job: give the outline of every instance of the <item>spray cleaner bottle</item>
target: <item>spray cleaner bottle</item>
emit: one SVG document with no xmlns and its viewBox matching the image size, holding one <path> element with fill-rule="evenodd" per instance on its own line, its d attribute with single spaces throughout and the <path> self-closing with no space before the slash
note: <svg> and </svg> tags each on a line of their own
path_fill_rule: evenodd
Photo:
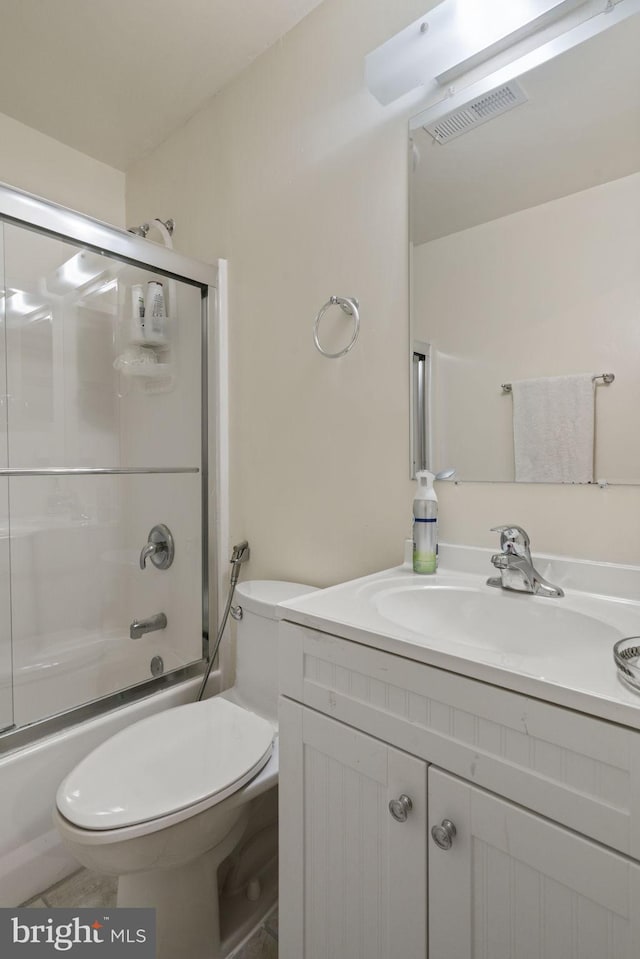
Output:
<svg viewBox="0 0 640 959">
<path fill-rule="evenodd" d="M 413 501 L 413 572 L 424 574 L 431 574 L 436 572 L 437 562 L 437 524 L 438 502 L 433 486 L 435 475 L 427 470 L 416 473 L 417 487 L 415 497 Z"/>
</svg>

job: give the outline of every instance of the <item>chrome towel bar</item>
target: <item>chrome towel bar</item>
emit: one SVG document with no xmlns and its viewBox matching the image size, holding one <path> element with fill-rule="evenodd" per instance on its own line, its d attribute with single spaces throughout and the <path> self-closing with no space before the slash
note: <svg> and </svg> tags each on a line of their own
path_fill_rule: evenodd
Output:
<svg viewBox="0 0 640 959">
<path fill-rule="evenodd" d="M 615 378 L 615 374 L 611 373 L 605 373 L 596 375 L 591 378 L 595 384 L 598 380 L 602 380 L 604 385 L 608 385 L 614 382 Z M 502 391 L 506 393 L 512 392 L 512 383 L 503 383 L 501 386 Z"/>
</svg>

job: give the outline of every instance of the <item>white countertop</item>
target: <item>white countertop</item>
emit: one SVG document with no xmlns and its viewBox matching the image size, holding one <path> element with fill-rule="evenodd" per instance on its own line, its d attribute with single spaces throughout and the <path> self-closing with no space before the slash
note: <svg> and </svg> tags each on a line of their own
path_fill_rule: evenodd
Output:
<svg viewBox="0 0 640 959">
<path fill-rule="evenodd" d="M 640 728 L 640 695 L 620 679 L 612 654 L 613 641 L 628 636 L 640 636 L 640 568 L 596 563 L 534 554 L 534 565 L 549 581 L 564 588 L 566 595 L 558 600 L 486 587 L 486 578 L 496 572 L 490 564 L 491 551 L 465 547 L 441 546 L 439 572 L 427 577 L 402 566 L 344 583 L 279 605 L 278 618 L 316 629 L 345 639 L 631 727 Z M 428 590 L 436 586 L 438 594 L 462 597 L 449 628 L 429 620 Z M 487 630 L 479 620 L 462 616 L 466 595 L 495 617 L 495 628 Z M 409 601 L 418 600 L 424 613 L 424 625 L 416 629 L 414 613 L 408 616 L 412 629 L 395 614 L 405 608 L 404 593 Z M 473 637 L 484 636 L 478 644 Z"/>
</svg>

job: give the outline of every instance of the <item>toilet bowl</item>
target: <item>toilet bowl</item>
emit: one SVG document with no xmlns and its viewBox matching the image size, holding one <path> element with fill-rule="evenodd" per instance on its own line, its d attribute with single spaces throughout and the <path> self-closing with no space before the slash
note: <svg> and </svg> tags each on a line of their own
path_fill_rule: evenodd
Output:
<svg viewBox="0 0 640 959">
<path fill-rule="evenodd" d="M 64 843 L 82 864 L 98 872 L 118 876 L 118 906 L 156 907 L 157 959 L 217 959 L 226 955 L 249 933 L 276 901 L 277 805 L 278 755 L 277 732 L 277 701 L 278 689 L 276 604 L 311 591 L 311 587 L 276 581 L 257 581 L 238 584 L 234 599 L 243 612 L 237 631 L 236 683 L 232 688 L 209 699 L 169 709 L 131 725 L 92 750 L 67 776 L 58 789 L 53 819 Z"/>
</svg>

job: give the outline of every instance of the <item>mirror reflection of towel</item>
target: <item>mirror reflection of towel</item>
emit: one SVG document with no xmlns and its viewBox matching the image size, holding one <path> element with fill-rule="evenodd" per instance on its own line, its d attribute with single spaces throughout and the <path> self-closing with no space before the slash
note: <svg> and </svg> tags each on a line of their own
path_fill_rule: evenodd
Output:
<svg viewBox="0 0 640 959">
<path fill-rule="evenodd" d="M 519 482 L 590 483 L 594 478 L 595 405 L 594 400 L 595 386 L 592 373 L 514 381 L 512 385 L 515 468 L 515 480 Z"/>
</svg>

